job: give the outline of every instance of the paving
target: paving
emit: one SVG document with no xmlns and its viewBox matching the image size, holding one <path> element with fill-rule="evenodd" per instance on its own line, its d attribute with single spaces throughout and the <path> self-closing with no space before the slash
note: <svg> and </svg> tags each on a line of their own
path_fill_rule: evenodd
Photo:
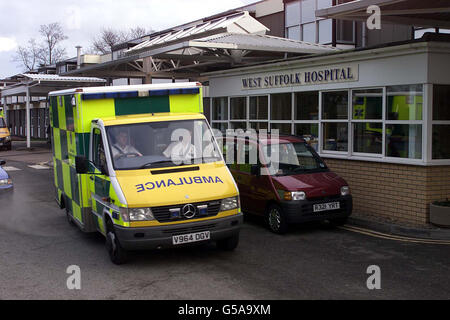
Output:
<svg viewBox="0 0 450 320">
<path fill-rule="evenodd" d="M 235 252 L 221 252 L 212 244 L 163 251 L 133 252 L 129 264 L 117 266 L 110 262 L 105 249 L 103 236 L 96 234 L 85 234 L 67 223 L 64 212 L 58 208 L 54 200 L 53 169 L 38 169 L 35 165 L 45 167 L 51 156 L 49 149 L 37 144 L 32 151 L 16 150 L 0 154 L 0 158 L 7 158 L 7 166 L 18 169 L 10 172 L 15 184 L 14 192 L 0 194 L 0 251 L 2 259 L 0 266 L 0 299 L 228 299 L 235 300 L 252 299 L 450 299 L 450 245 L 444 243 L 423 243 L 380 237 L 348 228 L 337 228 L 324 224 L 311 224 L 294 227 L 286 236 L 274 235 L 267 230 L 260 219 L 248 216 L 242 230 L 240 245 Z M 81 290 L 68 290 L 67 285 L 67 268 L 73 265 L 79 266 L 81 271 Z M 381 290 L 368 290 L 369 266 L 379 266 L 381 273 Z"/>
</svg>

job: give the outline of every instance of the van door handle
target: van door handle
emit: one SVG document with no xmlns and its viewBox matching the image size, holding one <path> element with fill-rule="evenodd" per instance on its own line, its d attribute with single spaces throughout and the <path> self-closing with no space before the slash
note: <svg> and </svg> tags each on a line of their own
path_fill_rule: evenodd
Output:
<svg viewBox="0 0 450 320">
<path fill-rule="evenodd" d="M 94 178 L 91 176 L 88 178 L 92 181 L 94 181 Z"/>
</svg>

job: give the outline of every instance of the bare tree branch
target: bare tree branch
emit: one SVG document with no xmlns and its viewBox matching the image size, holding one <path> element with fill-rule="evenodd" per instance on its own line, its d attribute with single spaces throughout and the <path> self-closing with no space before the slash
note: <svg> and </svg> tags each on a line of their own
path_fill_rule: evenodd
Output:
<svg viewBox="0 0 450 320">
<path fill-rule="evenodd" d="M 13 62 L 17 62 L 24 67 L 25 71 L 31 71 L 35 69 L 41 62 L 41 54 L 42 48 L 36 43 L 35 39 L 30 39 L 27 46 L 19 46 L 17 50 L 16 54 L 13 58 Z"/>
<path fill-rule="evenodd" d="M 104 54 L 111 53 L 111 48 L 116 45 L 132 40 L 141 38 L 153 32 L 152 30 L 147 30 L 141 27 L 137 27 L 135 28 L 131 28 L 128 32 L 120 30 L 116 30 L 111 28 L 103 28 L 99 36 L 93 39 L 91 50 L 94 53 L 100 54 Z"/>
<path fill-rule="evenodd" d="M 41 55 L 41 60 L 47 65 L 51 65 L 56 63 L 60 61 L 65 58 L 66 54 L 66 49 L 59 47 L 60 43 L 68 38 L 64 33 L 63 29 L 60 23 L 51 23 L 49 24 L 40 26 L 39 32 L 44 39 L 43 49 Z"/>
</svg>

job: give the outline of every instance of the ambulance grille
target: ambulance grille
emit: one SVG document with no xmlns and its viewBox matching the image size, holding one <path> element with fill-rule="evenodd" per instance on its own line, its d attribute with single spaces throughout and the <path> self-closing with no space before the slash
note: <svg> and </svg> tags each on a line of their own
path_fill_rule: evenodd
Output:
<svg viewBox="0 0 450 320">
<path fill-rule="evenodd" d="M 220 210 L 221 203 L 220 199 L 215 201 L 206 202 L 192 203 L 192 204 L 196 209 L 195 217 L 191 219 L 186 218 L 181 214 L 179 218 L 175 218 L 175 219 L 171 217 L 171 209 L 180 209 L 180 212 L 186 204 L 178 205 L 171 206 L 157 207 L 152 208 L 152 212 L 156 220 L 161 223 L 178 221 L 182 221 L 203 218 L 212 217 L 217 216 Z M 197 208 L 199 206 L 203 206 L 207 204 L 207 213 L 202 216 Z"/>
</svg>

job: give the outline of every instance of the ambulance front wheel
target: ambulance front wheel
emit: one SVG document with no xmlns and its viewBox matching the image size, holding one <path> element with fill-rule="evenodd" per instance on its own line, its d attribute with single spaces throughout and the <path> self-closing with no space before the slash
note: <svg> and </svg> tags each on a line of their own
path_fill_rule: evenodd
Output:
<svg viewBox="0 0 450 320">
<path fill-rule="evenodd" d="M 116 236 L 112 222 L 108 219 L 107 222 L 106 246 L 109 255 L 112 262 L 117 265 L 121 265 L 126 263 L 127 261 L 127 251 L 121 246 L 119 241 L 117 237 Z"/>
</svg>

